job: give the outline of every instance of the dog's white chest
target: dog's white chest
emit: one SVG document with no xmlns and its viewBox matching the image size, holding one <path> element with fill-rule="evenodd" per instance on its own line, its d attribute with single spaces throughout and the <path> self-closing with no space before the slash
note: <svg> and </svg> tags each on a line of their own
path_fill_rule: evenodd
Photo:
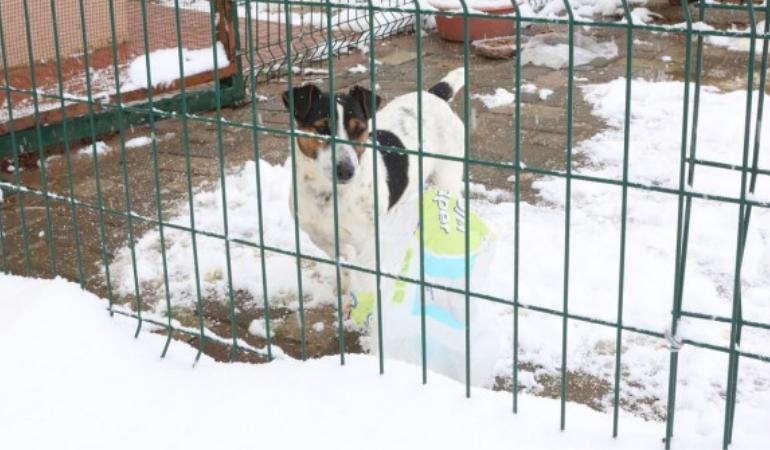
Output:
<svg viewBox="0 0 770 450">
<path fill-rule="evenodd" d="M 339 230 L 340 254 L 344 259 L 353 259 L 360 250 L 365 247 L 367 242 L 374 242 L 374 216 L 373 191 L 364 187 L 358 187 L 354 189 L 346 189 L 353 186 L 345 186 L 337 191 L 337 214 Z M 318 190 L 306 185 L 300 187 L 300 195 L 298 199 L 300 227 L 310 236 L 314 243 L 330 256 L 334 256 L 335 250 L 334 202 L 331 190 Z"/>
</svg>

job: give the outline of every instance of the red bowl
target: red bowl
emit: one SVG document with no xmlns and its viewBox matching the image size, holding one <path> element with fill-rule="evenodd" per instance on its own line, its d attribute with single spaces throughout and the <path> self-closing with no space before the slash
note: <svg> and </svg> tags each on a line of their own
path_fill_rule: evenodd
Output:
<svg viewBox="0 0 770 450">
<path fill-rule="evenodd" d="M 470 41 L 512 35 L 515 29 L 515 23 L 513 19 L 509 17 L 504 19 L 484 18 L 477 18 L 468 18 L 468 29 Z M 442 38 L 448 41 L 455 42 L 464 42 L 464 18 L 460 16 L 446 16 L 436 15 L 436 21 L 437 31 Z M 513 7 L 509 8 L 485 9 L 481 10 L 491 15 L 505 15 L 513 13 Z"/>
</svg>

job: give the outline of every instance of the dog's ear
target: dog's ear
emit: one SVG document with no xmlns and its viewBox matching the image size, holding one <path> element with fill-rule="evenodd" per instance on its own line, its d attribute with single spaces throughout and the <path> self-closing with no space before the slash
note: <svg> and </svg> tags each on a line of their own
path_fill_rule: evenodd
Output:
<svg viewBox="0 0 770 450">
<path fill-rule="evenodd" d="M 304 122 L 313 104 L 319 101 L 322 97 L 322 92 L 318 87 L 312 84 L 308 84 L 300 87 L 295 87 L 291 90 L 293 91 L 294 113 L 295 119 L 299 122 Z M 282 95 L 283 102 L 287 110 L 290 111 L 290 98 L 289 91 L 285 91 Z"/>
<path fill-rule="evenodd" d="M 349 91 L 349 95 L 355 100 L 360 103 L 366 119 L 370 119 L 375 111 L 378 110 L 381 104 L 381 98 L 375 94 L 375 105 L 371 106 L 371 91 L 365 88 L 359 86 L 355 86 Z"/>
</svg>

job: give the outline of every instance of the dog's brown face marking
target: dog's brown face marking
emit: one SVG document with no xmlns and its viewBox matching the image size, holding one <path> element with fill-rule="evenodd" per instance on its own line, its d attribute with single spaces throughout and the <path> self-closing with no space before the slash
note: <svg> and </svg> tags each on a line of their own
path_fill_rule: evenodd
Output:
<svg viewBox="0 0 770 450">
<path fill-rule="evenodd" d="M 301 152 L 312 159 L 316 159 L 319 151 L 328 145 L 328 142 L 324 140 L 307 136 L 298 136 L 297 142 Z M 329 136 L 331 134 L 328 119 L 320 119 L 313 123 L 312 126 L 301 126 L 300 131 L 307 133 Z"/>
<path fill-rule="evenodd" d="M 365 144 L 369 138 L 369 132 L 368 125 L 366 121 L 356 117 L 350 117 L 346 124 L 346 129 L 349 139 L 360 144 Z M 359 160 L 366 149 L 364 145 L 355 145 L 354 148 Z"/>
<path fill-rule="evenodd" d="M 297 143 L 301 152 L 308 157 L 312 159 L 316 159 L 319 151 L 327 144 L 323 140 L 305 136 L 297 136 Z M 300 128 L 300 131 L 308 133 L 314 133 L 315 131 L 311 128 Z"/>
<path fill-rule="evenodd" d="M 292 111 L 299 130 L 305 133 L 328 136 L 336 136 L 341 139 L 354 142 L 353 147 L 359 160 L 367 148 L 363 145 L 369 141 L 368 121 L 381 102 L 381 98 L 375 95 L 372 103 L 372 93 L 364 88 L 354 86 L 348 93 L 331 95 L 323 92 L 317 87 L 312 84 L 294 88 L 291 93 L 287 90 L 282 97 L 286 109 Z M 329 141 L 324 139 L 305 135 L 299 135 L 296 140 L 301 152 L 311 159 L 318 159 L 319 153 L 330 146 Z M 344 129 L 344 136 L 337 136 L 342 130 Z M 331 126 L 333 121 L 335 125 L 333 130 Z M 334 120 L 330 117 L 334 113 Z M 338 129 L 337 124 L 341 125 Z"/>
</svg>

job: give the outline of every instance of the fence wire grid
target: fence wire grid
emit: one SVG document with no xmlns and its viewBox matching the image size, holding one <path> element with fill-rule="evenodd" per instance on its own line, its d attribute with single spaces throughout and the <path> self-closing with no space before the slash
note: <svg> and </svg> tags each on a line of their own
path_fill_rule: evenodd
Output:
<svg viewBox="0 0 770 450">
<path fill-rule="evenodd" d="M 639 22 L 627 0 L 620 1 L 620 20 L 589 19 L 576 15 L 570 0 L 564 0 L 562 16 L 525 15 L 520 4 L 511 2 L 513 13 L 497 17 L 514 23 L 514 53 L 521 56 L 525 24 L 567 29 L 566 101 L 564 106 L 565 168 L 558 170 L 522 164 L 522 61 L 513 58 L 512 140 L 507 162 L 473 156 L 471 92 L 466 88 L 459 97 L 464 130 L 463 157 L 450 157 L 416 148 L 387 147 L 373 141 L 363 144 L 367 151 L 404 154 L 452 161 L 464 165 L 464 211 L 471 212 L 470 168 L 479 167 L 510 173 L 518 181 L 527 174 L 562 179 L 565 188 L 562 308 L 535 306 L 519 295 L 522 208 L 522 187 L 517 181 L 512 190 L 515 213 L 514 243 L 511 298 L 496 297 L 472 289 L 468 272 L 470 253 L 465 251 L 465 288 L 434 284 L 425 279 L 422 259 L 419 279 L 380 270 L 379 230 L 374 240 L 378 255 L 375 267 L 366 267 L 343 260 L 338 247 L 334 255 L 320 256 L 301 252 L 299 221 L 293 221 L 294 248 L 281 248 L 265 242 L 262 223 L 267 215 L 258 185 L 258 234 L 249 239 L 228 234 L 228 207 L 221 210 L 224 228 L 217 232 L 197 226 L 193 203 L 198 157 L 190 142 L 198 128 L 217 135 L 210 169 L 219 183 L 222 204 L 228 205 L 226 140 L 230 132 L 243 131 L 250 140 L 255 161 L 261 158 L 261 143 L 268 135 L 288 140 L 292 182 L 296 191 L 298 154 L 294 138 L 302 135 L 290 112 L 279 127 L 263 120 L 258 91 L 264 80 L 276 78 L 291 90 L 304 67 L 318 67 L 329 75 L 322 87 L 335 93 L 336 56 L 364 49 L 372 102 L 378 89 L 378 40 L 406 32 L 414 34 L 416 91 L 425 92 L 423 51 L 426 34 L 422 26 L 431 17 L 451 17 L 461 20 L 465 43 L 461 46 L 466 87 L 474 76 L 469 22 L 490 17 L 459 0 L 459 9 L 439 10 L 414 2 L 395 0 L 346 2 L 266 0 L 71 0 L 45 1 L 9 0 L 0 4 L 0 66 L 2 70 L 0 156 L 8 156 L 12 169 L 0 179 L 4 200 L 0 213 L 0 261 L 4 272 L 36 276 L 65 276 L 107 297 L 110 312 L 136 317 L 138 335 L 146 322 L 166 329 L 165 355 L 174 336 L 189 336 L 199 346 L 199 356 L 211 345 L 227 345 L 230 360 L 247 353 L 262 361 L 276 356 L 271 333 L 273 307 L 269 303 L 265 265 L 266 252 L 295 258 L 299 318 L 299 355 L 308 357 L 302 273 L 310 262 L 333 268 L 336 286 L 337 342 L 343 365 L 347 348 L 340 283 L 346 269 L 377 277 L 377 316 L 382 321 L 379 285 L 384 278 L 417 284 L 422 291 L 422 382 L 428 382 L 424 289 L 443 290 L 465 297 L 465 394 L 471 396 L 471 303 L 492 302 L 512 307 L 512 410 L 519 414 L 520 369 L 518 332 L 524 310 L 561 319 L 560 427 L 567 426 L 568 370 L 568 323 L 575 321 L 615 330 L 612 436 L 619 433 L 622 346 L 628 333 L 659 338 L 670 350 L 665 420 L 665 448 L 671 448 L 681 346 L 694 346 L 727 356 L 723 449 L 732 442 L 741 360 L 770 361 L 770 354 L 741 349 L 741 339 L 748 330 L 770 330 L 770 320 L 743 314 L 741 275 L 753 211 L 770 208 L 770 202 L 753 196 L 759 179 L 770 175 L 759 163 L 770 32 L 770 22 L 759 20 L 770 12 L 770 5 L 705 3 L 680 5 L 684 26 Z M 629 176 L 630 129 L 634 107 L 631 96 L 636 35 L 643 32 L 666 34 L 684 40 L 682 125 L 677 188 L 634 181 Z M 626 73 L 622 178 L 604 177 L 573 172 L 575 151 L 576 37 L 581 28 L 622 30 Z M 628 325 L 624 320 L 625 274 L 629 196 L 636 191 L 650 191 L 677 198 L 676 250 L 670 321 L 668 332 Z M 619 187 L 621 199 L 616 321 L 570 312 L 571 191 L 573 182 Z M 698 157 L 698 123 L 706 39 L 712 37 L 738 38 L 748 42 L 741 165 L 731 165 Z M 683 304 L 693 203 L 698 201 L 734 204 L 737 214 L 730 316 L 712 316 L 689 310 Z M 132 260 L 135 291 L 130 297 L 134 305 L 120 305 L 111 278 L 111 263 L 120 244 L 125 242 L 133 256 L 141 229 L 159 232 L 163 284 L 162 299 L 169 314 L 162 320 L 146 313 L 137 258 Z M 237 314 L 231 255 L 235 246 L 259 250 L 264 306 L 265 348 L 245 344 L 236 330 Z M 181 326 L 171 301 L 164 234 L 173 230 L 189 233 L 192 241 L 196 327 Z M 228 267 L 219 282 L 226 285 L 227 321 L 218 326 L 230 336 L 221 338 L 204 319 L 206 292 L 202 291 L 196 240 L 206 237 L 221 241 Z M 144 54 L 146 77 L 163 76 L 147 55 L 159 49 L 174 49 L 164 56 L 172 71 L 173 96 L 157 96 L 145 81 L 143 97 L 131 102 L 121 100 L 121 65 Z M 175 187 L 164 186 L 165 170 L 159 155 L 162 121 L 171 119 L 182 124 L 182 183 Z M 221 14 L 229 14 L 223 60 L 217 51 L 204 55 L 204 70 L 214 73 L 203 90 L 186 86 L 184 65 L 191 62 L 183 50 L 211 49 L 222 43 Z M 739 195 L 714 195 L 691 188 L 699 166 L 740 173 Z M 729 324 L 729 345 L 681 338 L 678 328 L 683 318 Z M 136 123 L 149 126 L 151 142 L 146 173 L 130 173 L 127 135 Z M 73 163 L 76 141 L 83 139 L 92 158 L 93 185 L 86 190 L 76 177 L 85 176 Z M 703 27 L 709 13 L 722 10 L 733 11 L 744 19 L 747 29 Z M 105 167 L 98 138 L 105 130 L 119 134 L 119 165 Z M 45 157 L 52 143 L 59 146 L 67 168 L 51 190 Z M 191 215 L 185 224 L 170 220 L 163 193 L 171 188 Z M 130 184 L 138 182 L 150 185 L 152 214 L 137 214 Z M 104 173 L 119 172 L 121 196 L 115 199 L 105 197 Z M 83 259 L 86 253 L 98 254 L 98 277 Z M 380 336 L 378 354 L 381 372 L 385 371 L 387 351 Z M 319 135 L 315 138 L 330 141 L 334 153 L 337 145 L 360 143 Z M 241 104 L 245 114 L 226 118 L 225 107 Z M 20 171 L 29 155 L 37 155 L 40 167 Z M 339 243 L 339 216 L 334 196 L 335 242 Z M 82 112 L 76 119 L 67 115 L 72 105 Z M 215 75 L 231 65 L 238 67 L 224 77 Z M 103 69 L 110 73 L 102 85 L 97 72 Z M 465 227 L 465 249 L 469 247 L 470 227 Z M 47 111 L 57 111 L 56 121 L 44 116 Z M 376 112 L 371 123 L 373 136 L 377 129 Z M 39 235 L 32 232 L 33 223 L 42 228 Z M 259 185 L 260 164 L 254 165 Z"/>
</svg>

